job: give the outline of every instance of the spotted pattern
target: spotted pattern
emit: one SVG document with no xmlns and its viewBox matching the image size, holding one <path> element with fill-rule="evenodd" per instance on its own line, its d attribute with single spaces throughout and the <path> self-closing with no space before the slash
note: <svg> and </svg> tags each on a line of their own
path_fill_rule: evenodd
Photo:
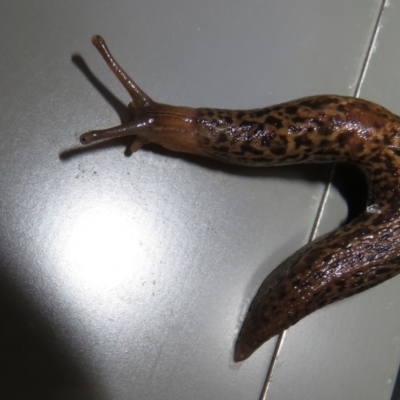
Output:
<svg viewBox="0 0 400 400">
<path fill-rule="evenodd" d="M 240 111 L 197 109 L 199 147 L 209 156 L 230 163 L 251 166 L 261 166 L 313 162 L 327 162 L 331 161 L 356 163 L 365 171 L 369 181 L 368 210 L 349 224 L 308 244 L 275 269 L 265 280 L 250 307 L 237 341 L 234 356 L 236 361 L 243 361 L 267 340 L 291 326 L 307 315 L 323 306 L 367 289 L 400 273 L 400 118 L 382 107 L 361 99 L 336 96 L 314 96 L 259 110 Z"/>
</svg>

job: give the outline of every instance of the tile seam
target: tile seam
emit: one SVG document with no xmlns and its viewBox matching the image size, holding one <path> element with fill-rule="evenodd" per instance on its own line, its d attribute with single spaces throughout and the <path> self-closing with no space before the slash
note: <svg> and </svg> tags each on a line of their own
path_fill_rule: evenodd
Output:
<svg viewBox="0 0 400 400">
<path fill-rule="evenodd" d="M 376 20 L 360 72 L 353 95 L 355 97 L 359 97 L 360 93 L 373 52 L 374 47 L 380 28 L 382 17 L 384 10 L 388 5 L 389 0 L 382 0 L 381 2 Z M 267 395 L 276 363 L 283 345 L 284 339 L 286 335 L 286 329 L 278 337 L 274 350 L 259 398 L 259 400 L 267 400 Z M 332 164 L 329 171 L 327 180 L 314 221 L 307 243 L 311 242 L 315 237 L 323 212 L 332 183 L 335 168 L 335 164 Z"/>
</svg>

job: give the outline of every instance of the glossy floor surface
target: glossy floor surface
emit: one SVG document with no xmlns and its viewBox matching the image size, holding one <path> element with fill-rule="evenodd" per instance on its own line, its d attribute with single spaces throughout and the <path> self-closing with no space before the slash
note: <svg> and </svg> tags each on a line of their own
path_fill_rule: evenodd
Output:
<svg viewBox="0 0 400 400">
<path fill-rule="evenodd" d="M 400 0 L 383 3 L 379 0 L 300 0 L 244 1 L 235 0 L 59 1 L 39 0 L 34 2 L 4 0 L 0 2 L 0 101 L 1 107 L 0 134 L 0 388 L 5 399 L 181 400 L 186 399 L 319 399 L 391 399 L 400 358 L 400 277 L 395 278 L 366 292 L 319 310 L 287 331 L 279 342 L 274 337 L 244 363 L 235 364 L 232 359 L 234 344 L 247 308 L 265 276 L 307 241 L 314 230 L 317 236 L 342 224 L 348 216 L 347 195 L 351 204 L 363 203 L 362 176 L 340 166 L 330 185 L 330 165 L 316 165 L 247 170 L 189 156 L 173 154 L 153 145 L 128 157 L 123 153 L 130 140 L 118 140 L 82 148 L 77 135 L 87 130 L 112 126 L 127 120 L 127 95 L 89 41 L 94 32 L 103 35 L 114 55 L 144 90 L 157 101 L 178 105 L 242 109 L 260 107 L 318 93 L 357 94 L 400 114 Z"/>
</svg>

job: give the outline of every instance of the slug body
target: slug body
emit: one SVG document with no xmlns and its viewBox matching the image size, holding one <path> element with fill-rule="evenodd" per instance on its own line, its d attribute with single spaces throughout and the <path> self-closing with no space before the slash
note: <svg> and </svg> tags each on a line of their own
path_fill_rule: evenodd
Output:
<svg viewBox="0 0 400 400">
<path fill-rule="evenodd" d="M 234 359 L 240 361 L 246 359 L 267 340 L 283 331 L 320 307 L 362 291 L 392 277 L 400 272 L 400 118 L 379 105 L 361 99 L 331 95 L 309 97 L 261 109 L 237 111 L 202 108 L 175 107 L 154 102 L 134 83 L 114 60 L 101 37 L 95 36 L 92 41 L 114 73 L 134 99 L 129 105 L 132 122 L 114 128 L 84 133 L 80 138 L 82 145 L 101 139 L 130 135 L 136 136 L 130 150 L 135 151 L 146 143 L 155 142 L 171 150 L 200 155 L 230 163 L 249 166 L 264 166 L 311 162 L 345 162 L 356 163 L 365 171 L 369 186 L 369 195 L 365 212 L 350 223 L 306 245 L 279 266 L 266 278 L 251 305 L 236 343 Z"/>
</svg>

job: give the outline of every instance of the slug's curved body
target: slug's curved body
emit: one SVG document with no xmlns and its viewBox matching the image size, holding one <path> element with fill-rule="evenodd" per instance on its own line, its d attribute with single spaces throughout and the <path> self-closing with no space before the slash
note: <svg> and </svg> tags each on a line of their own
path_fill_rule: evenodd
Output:
<svg viewBox="0 0 400 400">
<path fill-rule="evenodd" d="M 102 37 L 95 36 L 92 41 L 115 74 L 134 99 L 129 105 L 133 122 L 110 129 L 88 132 L 80 136 L 81 143 L 86 144 L 101 139 L 135 134 L 132 152 L 148 142 L 156 142 L 171 150 L 201 155 L 225 162 L 249 166 L 260 166 L 312 162 L 345 162 L 356 163 L 365 171 L 369 184 L 369 196 L 365 212 L 349 224 L 306 245 L 274 270 L 263 283 L 247 314 L 236 344 L 234 361 L 241 361 L 247 358 L 263 343 L 317 309 L 336 300 L 355 294 L 386 280 L 400 272 L 400 118 L 382 107 L 362 99 L 330 95 L 309 97 L 261 109 L 238 111 L 198 108 L 176 107 L 157 103 L 148 97 L 119 66 L 109 52 Z"/>
</svg>

